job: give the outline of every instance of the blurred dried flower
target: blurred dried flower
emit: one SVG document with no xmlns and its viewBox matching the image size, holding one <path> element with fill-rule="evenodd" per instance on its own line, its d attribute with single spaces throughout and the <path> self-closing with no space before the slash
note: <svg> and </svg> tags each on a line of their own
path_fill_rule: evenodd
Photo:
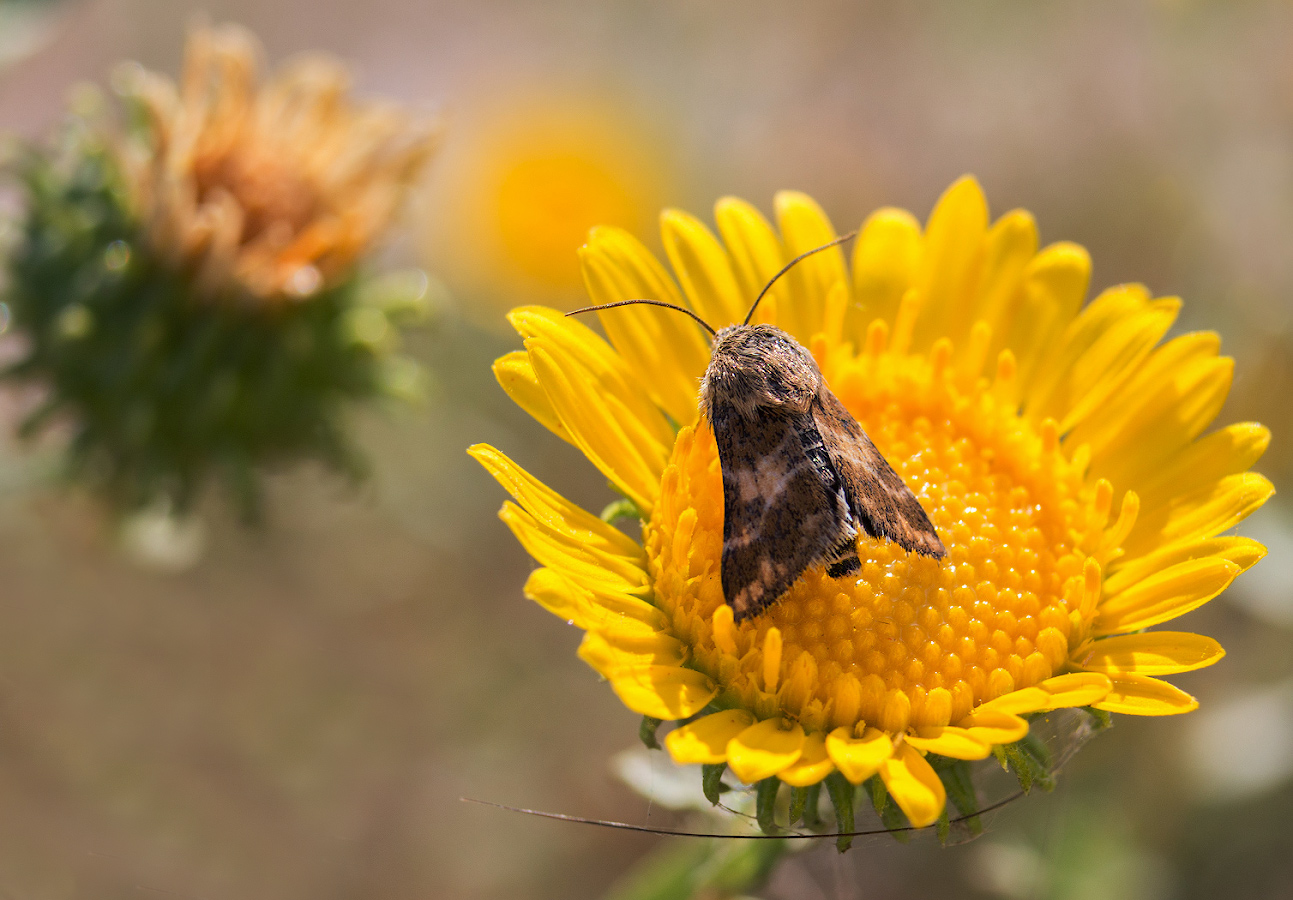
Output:
<svg viewBox="0 0 1293 900">
<path fill-rule="evenodd" d="M 192 267 L 203 290 L 217 293 L 234 280 L 257 298 L 274 299 L 308 296 L 343 277 L 385 229 L 437 146 L 438 130 L 387 104 L 358 102 L 350 96 L 350 73 L 339 61 L 310 55 L 285 66 L 263 85 L 258 83 L 259 44 L 245 29 L 228 25 L 192 31 L 186 48 L 183 75 L 178 87 L 169 78 L 132 65 L 118 71 L 117 90 L 140 103 L 144 120 L 123 152 L 124 172 L 132 202 L 154 246 L 178 265 Z"/>
</svg>

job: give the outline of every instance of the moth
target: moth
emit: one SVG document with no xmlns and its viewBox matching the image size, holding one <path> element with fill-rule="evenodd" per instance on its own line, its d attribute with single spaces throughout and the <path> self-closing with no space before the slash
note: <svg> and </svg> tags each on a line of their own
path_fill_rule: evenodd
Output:
<svg viewBox="0 0 1293 900">
<path fill-rule="evenodd" d="M 852 233 L 794 258 L 762 290 L 742 323 L 716 330 L 690 309 L 656 300 L 631 300 L 574 310 L 570 315 L 634 304 L 661 306 L 683 312 L 701 324 L 713 338 L 711 359 L 700 387 L 700 407 L 715 435 L 722 476 L 724 515 L 721 578 L 724 597 L 738 622 L 758 614 L 780 598 L 809 567 L 825 564 L 828 577 L 843 578 L 861 570 L 856 541 L 862 535 L 893 541 L 908 551 L 940 559 L 947 552 L 921 504 L 826 383 L 814 358 L 791 335 L 774 326 L 748 324 L 762 298 L 777 280 L 801 259 L 852 238 Z"/>
</svg>

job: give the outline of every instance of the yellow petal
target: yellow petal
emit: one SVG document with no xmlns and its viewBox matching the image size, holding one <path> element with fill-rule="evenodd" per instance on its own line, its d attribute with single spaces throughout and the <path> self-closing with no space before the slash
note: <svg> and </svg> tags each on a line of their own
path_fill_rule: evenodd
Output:
<svg viewBox="0 0 1293 900">
<path fill-rule="evenodd" d="M 542 565 L 550 567 L 585 586 L 599 585 L 610 591 L 631 593 L 647 584 L 647 573 L 634 563 L 616 554 L 609 554 L 586 545 L 574 538 L 545 526 L 524 510 L 509 501 L 505 503 L 499 515 L 531 556 Z"/>
<path fill-rule="evenodd" d="M 1138 715 L 1155 716 L 1182 714 L 1196 709 L 1199 705 L 1197 700 L 1174 686 L 1156 679 L 1143 676 L 1124 674 L 1111 677 L 1113 688 L 1105 699 L 1095 704 L 1096 708 L 1110 712 Z"/>
<path fill-rule="evenodd" d="M 1153 516 L 1159 508 L 1168 505 L 1177 499 L 1208 489 L 1227 476 L 1247 471 L 1264 453 L 1270 442 L 1270 430 L 1258 423 L 1237 423 L 1222 428 L 1195 441 L 1181 450 L 1164 466 L 1136 486 L 1143 515 Z"/>
<path fill-rule="evenodd" d="M 1111 573 L 1105 577 L 1102 590 L 1106 599 L 1111 599 L 1130 587 L 1177 564 L 1191 560 L 1215 557 L 1229 560 L 1239 566 L 1241 573 L 1266 556 L 1266 547 L 1248 537 L 1229 536 L 1179 541 L 1147 555 L 1132 558 L 1124 557 L 1116 561 Z"/>
<path fill-rule="evenodd" d="M 1044 402 L 1038 404 L 1036 418 L 1054 417 L 1061 423 L 1060 430 L 1065 433 L 1088 416 L 1102 409 L 1105 401 L 1127 380 L 1163 337 L 1175 319 L 1181 303 L 1177 300 L 1157 301 L 1144 311 L 1113 324 L 1068 363 Z"/>
<path fill-rule="evenodd" d="M 1089 349 L 1104 334 L 1116 324 L 1144 310 L 1150 301 L 1149 293 L 1142 285 L 1131 284 L 1105 290 L 1083 309 L 1065 328 L 1055 352 L 1040 362 L 1029 389 L 1027 404 L 1036 418 L 1055 414 L 1052 410 L 1043 408 L 1046 400 L 1054 390 L 1058 381 L 1065 377 L 1075 360 Z"/>
<path fill-rule="evenodd" d="M 1022 739 L 1029 731 L 1028 722 L 1017 715 L 1000 709 L 988 709 L 980 707 L 958 722 L 958 726 L 966 729 L 971 736 L 980 741 L 989 745 L 1006 744 Z M 1052 697 L 1048 692 L 1042 692 Z"/>
<path fill-rule="evenodd" d="M 737 198 L 726 197 L 719 200 L 715 208 L 715 220 L 728 252 L 732 267 L 742 291 L 742 320 L 756 297 L 786 262 L 780 238 L 758 210 L 750 204 Z M 778 284 L 769 293 L 769 297 L 785 296 Z M 757 313 L 752 321 L 762 321 Z"/>
<path fill-rule="evenodd" d="M 805 739 L 802 727 L 797 723 L 789 723 L 779 718 L 766 720 L 750 726 L 742 731 L 730 740 L 727 747 L 727 760 L 730 769 L 743 783 L 751 784 L 782 772 L 797 761 L 801 754 Z"/>
<path fill-rule="evenodd" d="M 1229 391 L 1233 375 L 1233 359 L 1215 358 L 1186 365 L 1148 394 L 1121 431 L 1106 430 L 1093 436 L 1090 442 L 1092 457 L 1091 473 L 1093 477 L 1105 477 L 1115 484 L 1133 485 L 1156 471 L 1203 431 L 1216 417 Z"/>
<path fill-rule="evenodd" d="M 1014 690 L 981 705 L 974 712 L 978 714 L 989 713 L 1001 713 L 1019 715 L 1050 710 L 1052 698 L 1050 693 L 1036 686 Z"/>
<path fill-rule="evenodd" d="M 689 214 L 676 210 L 666 210 L 661 217 L 662 240 L 671 264 L 693 309 L 715 329 L 741 321 L 745 314 L 743 298 L 725 250 L 705 225 Z"/>
<path fill-rule="evenodd" d="M 894 753 L 894 747 L 890 736 L 874 728 L 867 728 L 861 738 L 855 737 L 851 728 L 841 727 L 832 731 L 825 739 L 826 750 L 832 762 L 851 783 L 860 784 L 878 771 L 882 763 Z"/>
<path fill-rule="evenodd" d="M 531 341 L 529 348 L 535 370 L 554 407 L 576 444 L 588 458 L 612 483 L 635 503 L 644 516 L 649 516 L 666 460 L 666 448 L 652 440 L 632 414 L 613 395 L 605 393 L 581 376 L 580 371 L 549 350 L 540 341 Z"/>
<path fill-rule="evenodd" d="M 686 425 L 697 417 L 697 387 L 710 358 L 706 334 L 688 317 L 675 311 L 644 305 L 635 305 L 602 312 L 598 315 L 606 334 L 638 382 L 675 422 Z M 661 263 L 638 241 L 622 229 L 601 227 L 592 230 L 588 244 L 579 251 L 584 281 L 594 305 L 633 299 L 654 299 L 678 305 L 683 300 Z"/>
<path fill-rule="evenodd" d="M 638 296 L 678 304 L 682 302 L 676 286 L 663 265 L 636 237 L 621 228 L 609 226 L 598 226 L 591 230 L 587 246 L 594 256 L 602 257 L 623 272 L 629 283 L 640 290 Z"/>
<path fill-rule="evenodd" d="M 1211 537 L 1236 525 L 1266 502 L 1274 492 L 1274 486 L 1261 475 L 1249 472 L 1225 477 L 1215 484 L 1190 496 L 1178 498 L 1171 503 L 1139 518 L 1122 548 L 1129 557 L 1140 556 L 1167 543 Z"/>
<path fill-rule="evenodd" d="M 866 320 L 880 318 L 892 324 L 903 295 L 913 285 L 918 274 L 923 246 L 919 222 L 908 211 L 892 208 L 882 208 L 874 212 L 866 219 L 856 240 L 852 260 L 854 297 Z M 846 322 L 845 337 L 860 345 L 860 334 L 852 331 Z"/>
<path fill-rule="evenodd" d="M 921 313 L 912 348 L 917 351 L 926 349 L 937 337 L 948 336 L 957 344 L 969 325 L 965 311 L 972 305 L 972 293 L 978 283 L 988 222 L 988 207 L 981 188 L 974 178 L 965 176 L 953 183 L 937 201 L 927 223 L 922 262 L 916 285 L 922 298 Z M 959 321 L 961 330 L 955 333 L 947 332 L 949 322 Z"/>
<path fill-rule="evenodd" d="M 1220 346 L 1220 336 L 1211 332 L 1198 332 L 1179 336 L 1157 347 L 1140 366 L 1137 371 L 1112 394 L 1099 416 L 1091 417 L 1075 426 L 1065 437 L 1065 445 L 1071 448 L 1096 441 L 1107 442 L 1109 433 L 1116 434 L 1125 429 L 1139 413 L 1147 398 L 1178 377 L 1179 373 L 1193 366 L 1204 365 L 1216 359 Z"/>
<path fill-rule="evenodd" d="M 500 451 L 486 444 L 475 444 L 467 452 L 482 465 L 535 519 L 551 528 L 564 532 L 582 541 L 588 546 L 644 563 L 642 548 L 634 540 L 604 521 L 572 503 L 536 479 Z"/>
<path fill-rule="evenodd" d="M 987 727 L 998 727 L 1008 731 L 1018 727 L 1013 722 L 989 717 L 1002 713 L 1016 715 L 1049 711 L 1055 709 L 1091 705 L 1109 692 L 1109 678 L 1103 674 L 1082 672 L 1059 675 L 1045 680 L 1034 686 L 1014 691 L 983 704 L 972 712 L 973 721 Z"/>
<path fill-rule="evenodd" d="M 525 595 L 554 615 L 581 628 L 585 628 L 587 592 L 578 589 L 573 581 L 548 568 L 540 568 L 531 573 L 524 590 Z"/>
<path fill-rule="evenodd" d="M 691 669 L 667 666 L 645 666 L 637 669 L 620 669 L 610 681 L 612 688 L 627 708 L 639 714 L 663 720 L 678 720 L 694 715 L 705 707 L 717 693 L 717 687 L 708 676 Z"/>
<path fill-rule="evenodd" d="M 1135 631 L 1176 618 L 1206 603 L 1227 587 L 1240 572 L 1240 567 L 1226 559 L 1212 557 L 1180 563 L 1145 579 L 1100 604 L 1091 632 L 1097 636 Z"/>
<path fill-rule="evenodd" d="M 493 366 L 495 376 L 500 385 L 512 400 L 526 412 L 559 437 L 568 442 L 574 443 L 552 406 L 545 392 L 539 384 L 526 351 L 514 351 L 496 360 Z"/>
<path fill-rule="evenodd" d="M 508 313 L 509 322 L 526 340 L 526 347 L 530 348 L 539 342 L 565 363 L 574 363 L 600 392 L 613 396 L 628 409 L 653 439 L 663 445 L 671 445 L 675 436 L 672 427 L 646 392 L 646 382 L 636 376 L 624 360 L 593 331 L 578 320 L 544 307 L 520 307 Z"/>
<path fill-rule="evenodd" d="M 1013 210 L 1000 218 L 989 230 L 986 237 L 982 270 L 972 304 L 967 304 L 968 324 L 981 321 L 990 328 L 995 344 L 984 357 L 993 360 L 1006 345 L 1004 323 L 1012 321 L 1026 268 L 1038 250 L 1038 236 L 1036 224 L 1031 214 L 1023 210 Z"/>
<path fill-rule="evenodd" d="M 1107 694 L 1109 689 L 1109 679 L 1101 673 L 1069 673 L 1048 678 L 1037 685 L 1051 695 L 1051 703 L 1049 709 L 1088 706 Z"/>
<path fill-rule="evenodd" d="M 586 630 L 592 628 L 608 629 L 612 628 L 625 629 L 641 628 L 659 632 L 669 624 L 660 610 L 643 600 L 628 593 L 616 592 L 595 593 L 567 576 L 548 568 L 540 568 L 531 573 L 524 587 L 525 595 L 557 617 Z"/>
<path fill-rule="evenodd" d="M 606 611 L 609 615 L 591 623 L 589 627 L 604 631 L 614 627 L 626 618 L 639 620 L 652 625 L 655 630 L 668 630 L 668 620 L 660 610 L 642 597 L 650 595 L 650 589 L 643 585 L 627 591 L 610 589 L 606 584 L 586 581 L 578 585 L 589 592 L 589 602 L 595 607 Z M 648 611 L 644 610 L 642 604 L 646 605 Z"/>
<path fill-rule="evenodd" d="M 1104 672 L 1115 678 L 1118 673 L 1132 673 L 1150 676 L 1173 674 L 1209 666 L 1221 659 L 1226 653 L 1219 643 L 1210 637 L 1184 632 L 1150 632 L 1141 634 L 1127 635 L 1090 642 L 1074 654 L 1074 663 L 1088 670 Z"/>
<path fill-rule="evenodd" d="M 819 782 L 836 769 L 825 748 L 825 737 L 819 732 L 814 732 L 806 737 L 798 760 L 789 767 L 781 771 L 778 776 L 782 781 L 795 787 L 806 787 Z"/>
<path fill-rule="evenodd" d="M 1061 242 L 1044 248 L 1031 260 L 1025 272 L 1020 304 L 1013 321 L 1002 325 L 1008 335 L 1007 346 L 1015 355 L 1017 367 L 1017 383 L 1029 385 L 1040 360 L 1049 359 L 1060 336 L 1078 311 L 1089 284 L 1091 261 L 1085 249 L 1075 244 Z"/>
<path fill-rule="evenodd" d="M 972 760 L 983 759 L 991 753 L 990 745 L 980 740 L 965 729 L 953 726 L 921 727 L 916 735 L 906 735 L 905 742 L 925 753 L 931 752 L 954 759 Z"/>
<path fill-rule="evenodd" d="M 681 666 L 686 656 L 685 648 L 677 639 L 665 634 L 653 633 L 628 636 L 623 634 L 613 637 L 596 632 L 587 632 L 578 648 L 578 657 L 607 679 L 614 679 L 622 671 L 639 669 L 648 666 Z"/>
<path fill-rule="evenodd" d="M 790 283 L 787 302 L 777 302 L 778 324 L 806 347 L 814 336 L 820 329 L 825 317 L 826 298 L 837 283 L 849 284 L 843 251 L 837 246 L 803 259 L 782 278 Z M 835 230 L 817 202 L 805 194 L 792 191 L 782 191 L 775 194 L 774 203 L 787 258 L 791 258 L 823 246 L 837 237 Z"/>
<path fill-rule="evenodd" d="M 1062 428 L 1066 431 L 1096 411 L 1136 373 L 1175 322 L 1181 306 L 1180 298 L 1168 297 L 1152 301 L 1144 311 L 1114 324 L 1078 359 L 1074 380 L 1078 386 L 1075 401 L 1062 420 Z"/>
<path fill-rule="evenodd" d="M 590 621 L 588 629 L 606 638 L 611 644 L 618 646 L 624 642 L 645 641 L 662 634 L 668 636 L 669 632 L 667 621 L 663 628 L 654 617 L 640 617 L 630 614 L 611 614 L 601 599 L 595 597 L 591 604 L 596 608 L 605 609 L 608 614 L 595 621 Z M 644 602 L 630 595 L 620 595 L 622 599 Z M 656 609 L 647 604 L 649 609 Z"/>
<path fill-rule="evenodd" d="M 744 709 L 733 709 L 714 713 L 671 731 L 665 738 L 665 746 L 675 763 L 680 765 L 699 764 L 714 764 L 727 761 L 727 744 L 741 732 L 754 723 L 754 716 Z"/>
<path fill-rule="evenodd" d="M 912 825 L 918 828 L 930 825 L 940 817 L 946 802 L 946 794 L 944 786 L 938 776 L 917 750 L 904 742 L 897 747 L 894 755 L 882 763 L 879 772 L 889 794 L 907 816 Z"/>
</svg>

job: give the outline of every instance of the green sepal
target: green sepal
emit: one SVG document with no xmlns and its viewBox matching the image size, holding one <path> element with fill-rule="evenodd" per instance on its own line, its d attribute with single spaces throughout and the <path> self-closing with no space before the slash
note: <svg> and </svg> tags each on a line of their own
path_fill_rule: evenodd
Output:
<svg viewBox="0 0 1293 900">
<path fill-rule="evenodd" d="M 721 795 L 726 788 L 722 781 L 722 777 L 727 767 L 727 763 L 702 764 L 702 790 L 705 797 L 711 804 L 715 805 L 719 803 Z"/>
<path fill-rule="evenodd" d="M 1112 727 L 1112 714 L 1107 711 L 1087 706 L 1082 709 L 1095 719 L 1095 732 L 1100 732 Z"/>
<path fill-rule="evenodd" d="M 756 816 L 760 829 L 766 834 L 775 834 L 780 830 L 775 821 L 775 809 L 777 799 L 782 782 L 775 775 L 758 782 L 756 790 Z"/>
<path fill-rule="evenodd" d="M 1018 743 L 1021 749 L 1041 767 L 1043 771 L 1049 772 L 1052 764 L 1052 757 L 1049 749 L 1042 740 L 1030 731 Z"/>
<path fill-rule="evenodd" d="M 838 772 L 833 772 L 824 780 L 835 811 L 837 830 L 843 834 L 837 838 L 836 845 L 839 852 L 843 853 L 851 847 L 853 837 L 844 835 L 855 830 L 854 808 L 855 786 Z"/>
<path fill-rule="evenodd" d="M 1005 767 L 1015 775 L 1022 790 L 1026 793 L 1030 793 L 1033 787 L 1034 773 L 1027 759 L 1015 743 L 1001 746 Z"/>
<path fill-rule="evenodd" d="M 1019 741 L 1001 747 L 998 759 L 1004 757 L 1006 767 L 1015 774 L 1022 790 L 1028 794 L 1035 785 L 1049 792 L 1055 787 L 1055 780 L 1050 770 L 1050 753 L 1042 742 L 1030 733 Z"/>
<path fill-rule="evenodd" d="M 945 804 L 936 823 L 936 832 L 941 845 L 946 846 L 950 835 L 950 822 L 948 810 Z"/>
<path fill-rule="evenodd" d="M 873 775 L 864 783 L 864 787 L 868 790 L 873 808 L 877 815 L 883 815 L 885 809 L 888 802 L 888 797 L 887 790 L 881 778 L 877 775 Z"/>
<path fill-rule="evenodd" d="M 880 815 L 881 820 L 888 832 L 897 842 L 905 844 L 910 841 L 912 833 L 910 823 L 905 814 L 896 803 L 886 803 Z"/>
<path fill-rule="evenodd" d="M 788 827 L 792 827 L 804 817 L 807 799 L 807 788 L 796 787 L 792 786 L 790 792 L 788 815 Z"/>
<path fill-rule="evenodd" d="M 641 520 L 641 515 L 635 503 L 627 498 L 620 498 L 608 504 L 600 513 L 600 517 L 604 522 L 613 523 L 620 519 L 626 519 Z"/>
<path fill-rule="evenodd" d="M 967 761 L 935 756 L 931 754 L 928 758 L 942 781 L 949 797 L 963 817 L 963 821 L 972 836 L 977 836 L 982 833 L 983 828 L 981 818 L 977 814 L 979 809 L 970 766 Z"/>
<path fill-rule="evenodd" d="M 819 812 L 819 803 L 821 787 L 821 783 L 817 782 L 803 789 L 803 805 L 800 816 L 804 825 L 810 828 L 818 827 L 821 823 Z"/>
<path fill-rule="evenodd" d="M 879 775 L 874 775 L 863 784 L 868 788 L 872 804 L 882 823 L 894 839 L 901 843 L 905 843 L 910 840 L 909 823 L 905 815 L 896 804 L 890 803 L 886 787 Z"/>
<path fill-rule="evenodd" d="M 662 723 L 661 719 L 643 715 L 639 729 L 639 738 L 646 747 L 651 750 L 660 750 L 661 746 L 657 737 L 657 731 Z"/>
</svg>

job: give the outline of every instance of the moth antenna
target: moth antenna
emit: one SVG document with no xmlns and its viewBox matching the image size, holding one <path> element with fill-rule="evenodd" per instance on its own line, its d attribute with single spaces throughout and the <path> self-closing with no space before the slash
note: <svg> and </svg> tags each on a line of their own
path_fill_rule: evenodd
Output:
<svg viewBox="0 0 1293 900">
<path fill-rule="evenodd" d="M 643 833 L 673 835 L 685 837 L 748 840 L 787 839 L 798 840 L 829 839 L 844 837 L 859 837 L 899 832 L 911 832 L 919 830 L 910 825 L 892 829 L 888 828 L 817 834 L 786 830 L 782 833 L 771 835 L 762 834 L 736 835 L 728 833 L 681 831 L 607 820 L 596 819 L 518 807 L 472 798 L 460 797 L 460 802 L 477 804 L 511 812 L 555 820 Z M 1075 738 L 1060 748 L 1047 771 L 1053 775 L 1062 771 L 1080 748 L 1095 732 L 1089 730 L 1076 732 L 1070 737 Z M 996 811 L 1025 796 L 1026 792 L 1020 790 L 975 811 L 950 818 L 947 824 L 956 824 Z"/>
<path fill-rule="evenodd" d="M 777 840 L 781 839 L 800 840 L 834 839 L 842 837 L 859 837 L 904 832 L 912 832 L 920 830 L 911 825 L 894 828 L 883 828 L 843 832 L 817 833 L 792 831 L 788 830 L 778 834 L 762 834 L 736 835 L 729 833 L 686 831 L 589 818 L 546 811 L 515 807 L 490 801 L 461 797 L 460 802 L 477 804 L 511 812 L 560 821 L 644 833 L 696 838 L 710 838 L 740 840 Z M 972 813 L 950 818 L 948 824 L 957 824 L 995 811 L 1026 795 L 1022 790 Z"/>
<path fill-rule="evenodd" d="M 567 317 L 585 313 L 606 310 L 629 305 L 649 305 L 661 307 L 681 312 L 691 317 L 710 333 L 711 337 L 716 335 L 716 330 L 697 314 L 691 310 L 681 306 L 657 300 L 643 299 L 631 299 L 577 309 L 565 314 Z"/>
<path fill-rule="evenodd" d="M 815 254 L 846 242 L 857 236 L 858 231 L 854 230 L 825 244 L 802 253 L 793 259 L 774 275 L 761 291 L 752 305 L 742 324 L 747 326 L 760 302 L 774 284 L 795 265 L 804 259 Z"/>
</svg>

